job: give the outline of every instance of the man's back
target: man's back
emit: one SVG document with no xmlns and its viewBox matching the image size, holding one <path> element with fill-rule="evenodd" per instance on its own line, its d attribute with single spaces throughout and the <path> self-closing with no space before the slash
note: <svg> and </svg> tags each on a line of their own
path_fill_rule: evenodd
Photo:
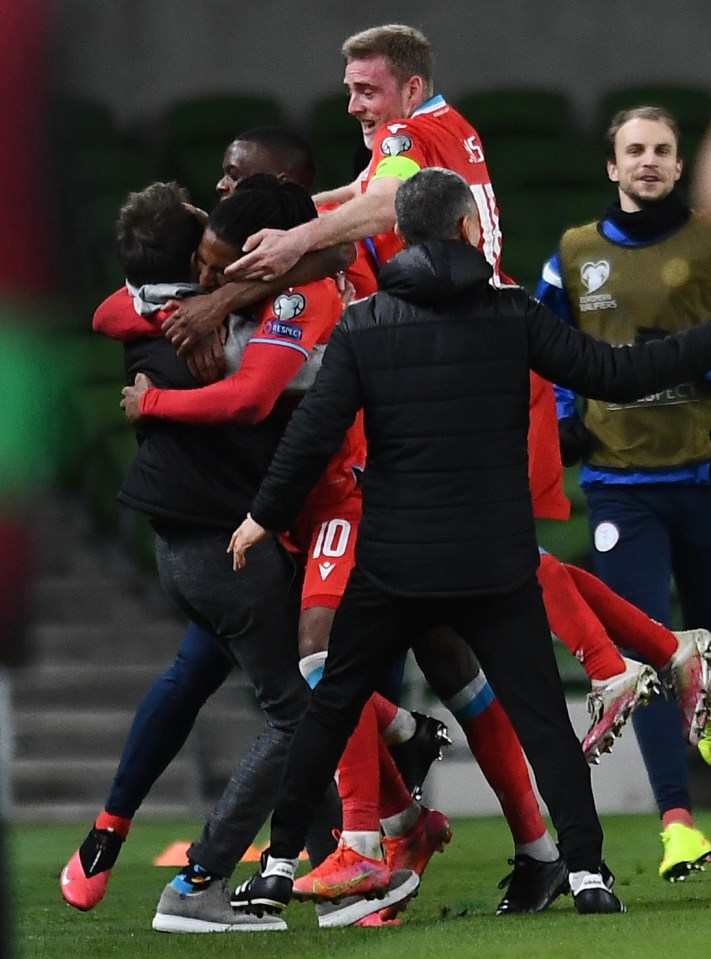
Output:
<svg viewBox="0 0 711 959">
<path fill-rule="evenodd" d="M 614 349 L 570 328 L 520 288 L 494 289 L 488 282 L 492 272 L 482 255 L 466 242 L 433 240 L 409 248 L 382 268 L 380 292 L 351 306 L 334 332 L 313 388 L 295 413 L 251 509 L 255 522 L 270 530 L 284 530 L 362 406 L 369 454 L 363 485 L 363 513 L 355 559 L 364 574 L 385 591 L 401 595 L 458 596 L 511 591 L 532 574 L 538 561 L 528 479 L 527 437 L 530 369 L 590 396 L 620 403 L 706 372 L 711 329 L 704 325 L 663 341 Z"/>
<path fill-rule="evenodd" d="M 492 270 L 474 249 L 457 241 L 431 245 L 438 257 L 431 273 L 427 263 L 420 287 L 416 271 L 419 248 L 406 251 L 383 268 L 383 291 L 350 307 L 335 333 L 313 390 L 316 404 L 325 393 L 331 421 L 340 417 L 339 403 L 364 407 L 368 457 L 363 487 L 364 513 L 357 547 L 358 561 L 366 573 L 393 593 L 427 595 L 463 595 L 510 590 L 532 573 L 538 560 L 528 482 L 527 440 L 529 392 L 527 329 L 523 317 L 530 299 L 523 290 L 496 291 L 487 283 Z M 315 454 L 328 454 L 328 440 L 311 447 Z"/>
</svg>

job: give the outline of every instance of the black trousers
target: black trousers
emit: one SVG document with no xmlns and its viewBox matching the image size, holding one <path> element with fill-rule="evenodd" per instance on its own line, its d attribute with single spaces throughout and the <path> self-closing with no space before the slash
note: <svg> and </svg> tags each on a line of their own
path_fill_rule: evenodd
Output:
<svg viewBox="0 0 711 959">
<path fill-rule="evenodd" d="M 534 577 L 510 594 L 450 599 L 406 598 L 389 595 L 373 585 L 356 565 L 334 619 L 324 675 L 293 738 L 272 820 L 271 855 L 294 859 L 303 847 L 306 827 L 334 771 L 363 708 L 382 673 L 406 650 L 411 642 L 432 627 L 445 624 L 458 632 L 472 648 L 518 735 L 556 829 L 562 853 L 571 870 L 597 871 L 601 860 L 602 832 L 594 805 L 589 769 L 570 723 L 538 582 Z"/>
</svg>

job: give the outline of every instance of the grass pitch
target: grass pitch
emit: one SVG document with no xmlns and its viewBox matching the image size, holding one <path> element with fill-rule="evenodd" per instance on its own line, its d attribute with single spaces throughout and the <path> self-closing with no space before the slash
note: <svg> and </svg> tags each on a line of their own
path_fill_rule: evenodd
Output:
<svg viewBox="0 0 711 959">
<path fill-rule="evenodd" d="M 657 877 L 661 849 L 658 820 L 652 816 L 604 817 L 606 859 L 617 876 L 616 890 L 628 907 L 628 914 L 608 916 L 576 916 L 569 896 L 562 897 L 544 915 L 497 917 L 493 913 L 501 895 L 496 883 L 509 871 L 510 838 L 502 819 L 453 820 L 454 838 L 443 855 L 435 855 L 427 871 L 419 897 L 410 904 L 399 928 L 318 930 L 311 905 L 294 903 L 286 911 L 289 933 L 171 935 L 152 932 L 151 921 L 159 894 L 177 870 L 152 866 L 152 860 L 174 841 L 193 839 L 200 827 L 197 822 L 136 822 L 115 869 L 105 899 L 93 912 L 82 914 L 64 904 L 58 886 L 59 870 L 84 836 L 83 826 L 25 825 L 11 829 L 11 866 L 5 892 L 14 892 L 15 956 L 19 959 L 107 959 L 124 956 L 133 959 L 169 959 L 257 956 L 261 959 L 315 959 L 340 956 L 352 959 L 556 959 L 591 956 L 595 959 L 628 959 L 708 954 L 711 931 L 711 866 L 687 882 L 669 885 Z M 697 816 L 698 827 L 711 834 L 711 810 Z M 246 878 L 254 869 L 254 864 L 240 864 L 234 878 Z"/>
</svg>

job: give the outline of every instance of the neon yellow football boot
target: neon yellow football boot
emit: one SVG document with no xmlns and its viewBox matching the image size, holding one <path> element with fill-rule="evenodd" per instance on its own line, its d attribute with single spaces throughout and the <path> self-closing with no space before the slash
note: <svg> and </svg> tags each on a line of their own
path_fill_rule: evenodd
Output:
<svg viewBox="0 0 711 959">
<path fill-rule="evenodd" d="M 661 834 L 664 851 L 664 857 L 659 868 L 660 877 L 670 882 L 683 881 L 694 871 L 702 871 L 704 862 L 711 853 L 711 843 L 698 829 L 674 822 L 664 829 Z"/>
</svg>

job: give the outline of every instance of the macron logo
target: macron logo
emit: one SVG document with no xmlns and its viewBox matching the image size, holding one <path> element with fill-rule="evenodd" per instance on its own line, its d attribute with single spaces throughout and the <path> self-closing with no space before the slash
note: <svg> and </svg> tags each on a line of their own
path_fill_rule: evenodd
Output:
<svg viewBox="0 0 711 959">
<path fill-rule="evenodd" d="M 323 582 L 329 575 L 335 568 L 335 563 L 327 561 L 319 564 L 319 569 L 321 576 Z"/>
</svg>

